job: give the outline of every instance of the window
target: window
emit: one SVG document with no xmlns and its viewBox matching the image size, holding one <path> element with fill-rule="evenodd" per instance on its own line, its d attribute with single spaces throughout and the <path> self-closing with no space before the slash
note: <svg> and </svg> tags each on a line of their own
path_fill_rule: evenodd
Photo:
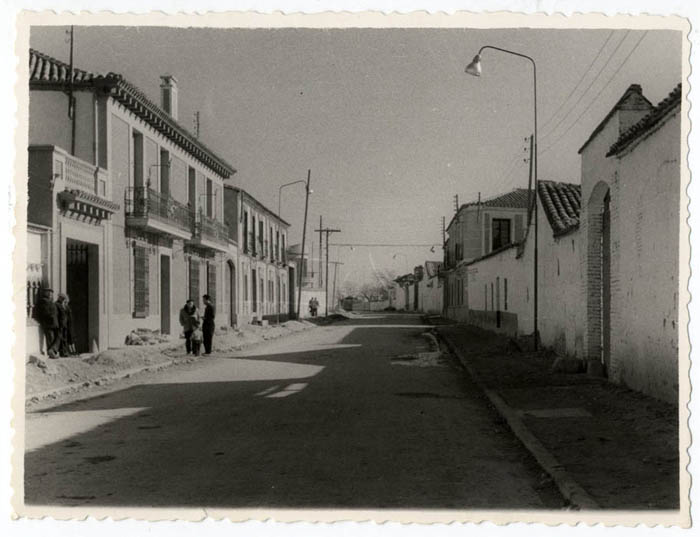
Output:
<svg viewBox="0 0 700 537">
<path fill-rule="evenodd" d="M 207 294 L 210 294 L 211 302 L 215 305 L 216 303 L 216 293 L 217 289 L 216 282 L 216 263 L 207 262 Z"/>
<path fill-rule="evenodd" d="M 170 191 L 169 185 L 170 181 L 170 159 L 169 152 L 164 149 L 160 149 L 160 192 L 165 195 L 169 195 Z"/>
<path fill-rule="evenodd" d="M 248 300 L 249 295 L 248 282 L 248 275 L 244 273 L 244 283 L 243 287 L 244 295 L 244 301 L 247 302 Z"/>
<path fill-rule="evenodd" d="M 193 212 L 196 208 L 196 173 L 194 168 L 190 167 L 188 169 L 188 205 Z"/>
<path fill-rule="evenodd" d="M 508 282 L 507 278 L 504 278 L 504 310 L 507 311 L 508 309 Z"/>
<path fill-rule="evenodd" d="M 494 289 L 494 285 L 492 281 L 491 283 L 491 310 L 494 311 L 495 309 L 495 304 Z"/>
<path fill-rule="evenodd" d="M 286 237 L 283 233 L 282 236 L 282 242 L 281 247 L 282 251 L 281 252 L 281 258 L 283 262 L 286 262 Z"/>
<path fill-rule="evenodd" d="M 132 133 L 133 147 L 133 186 L 138 187 L 144 187 L 143 183 L 144 149 L 143 135 L 139 132 L 133 129 Z"/>
<path fill-rule="evenodd" d="M 189 298 L 193 300 L 194 303 L 198 308 L 199 304 L 199 280 L 200 264 L 198 259 L 190 258 L 189 263 Z"/>
<path fill-rule="evenodd" d="M 250 249 L 249 247 L 248 226 L 248 215 L 247 211 L 244 211 L 243 216 L 243 243 L 244 253 L 248 253 Z M 247 301 L 247 296 L 246 299 Z"/>
<path fill-rule="evenodd" d="M 488 308 L 487 307 L 487 284 L 484 284 L 484 310 L 485 312 Z"/>
<path fill-rule="evenodd" d="M 511 243 L 510 226 L 510 219 L 500 219 L 494 218 L 492 221 L 492 250 L 495 250 Z"/>
<path fill-rule="evenodd" d="M 148 251 L 146 247 L 140 246 L 133 246 L 134 266 L 134 317 L 144 318 L 148 316 L 149 310 L 149 266 Z"/>
<path fill-rule="evenodd" d="M 213 195 L 212 186 L 212 182 L 210 179 L 206 179 L 206 216 L 211 218 L 213 216 L 212 203 Z"/>
</svg>

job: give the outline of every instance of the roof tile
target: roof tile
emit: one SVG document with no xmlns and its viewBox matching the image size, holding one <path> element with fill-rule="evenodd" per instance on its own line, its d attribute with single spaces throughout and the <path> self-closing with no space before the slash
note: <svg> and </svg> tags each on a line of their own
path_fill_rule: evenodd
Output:
<svg viewBox="0 0 700 537">
<path fill-rule="evenodd" d="M 553 231 L 554 236 L 559 236 L 579 227 L 581 203 L 581 186 L 576 184 L 539 180 L 538 183 L 538 189 L 539 197 L 548 220 Z"/>
</svg>

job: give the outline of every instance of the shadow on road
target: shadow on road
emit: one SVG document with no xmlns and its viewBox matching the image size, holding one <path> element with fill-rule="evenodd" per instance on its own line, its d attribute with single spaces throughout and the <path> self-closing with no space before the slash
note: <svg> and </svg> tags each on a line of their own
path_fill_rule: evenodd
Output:
<svg viewBox="0 0 700 537">
<path fill-rule="evenodd" d="M 397 317 L 341 321 L 326 334 L 306 336 L 293 344 L 299 349 L 259 356 L 252 352 L 233 358 L 217 358 L 195 371 L 169 373 L 162 382 L 133 386 L 121 391 L 56 407 L 28 422 L 28 450 L 25 455 L 25 495 L 27 504 L 246 507 L 503 508 L 560 507 L 560 497 L 547 485 L 537 485 L 539 471 L 463 376 L 451 368 L 416 368 L 392 366 L 390 357 L 416 349 L 421 343 L 419 318 Z M 411 326 L 403 330 L 392 326 L 396 319 Z"/>
</svg>

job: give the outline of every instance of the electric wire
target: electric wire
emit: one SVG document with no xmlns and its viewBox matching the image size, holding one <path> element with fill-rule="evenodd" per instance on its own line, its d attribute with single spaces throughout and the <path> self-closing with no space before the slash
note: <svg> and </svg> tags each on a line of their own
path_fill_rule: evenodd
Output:
<svg viewBox="0 0 700 537">
<path fill-rule="evenodd" d="M 593 98 L 589 104 L 566 130 L 546 148 L 539 153 L 543 154 L 550 150 L 561 141 L 578 122 L 581 118 L 590 108 L 595 102 L 596 104 L 598 98 L 602 93 L 610 84 L 615 78 L 625 64 L 636 50 L 649 31 L 645 31 L 640 38 L 621 63 L 607 82 Z"/>
<path fill-rule="evenodd" d="M 576 101 L 573 106 L 571 106 L 568 113 L 564 115 L 556 125 L 547 133 L 541 136 L 540 141 L 554 134 L 559 126 L 569 117 L 587 94 L 590 89 L 599 78 L 616 54 L 629 35 L 630 31 L 628 30 L 623 37 L 618 43 L 614 50 L 599 71 Z"/>
<path fill-rule="evenodd" d="M 598 52 L 588 66 L 580 78 L 574 86 L 571 91 L 554 112 L 550 115 L 549 119 L 545 121 L 541 127 L 545 131 L 548 125 L 549 125 L 580 86 L 583 81 L 588 74 L 595 63 L 599 58 L 614 34 L 614 29 L 608 35 L 605 41 L 598 51 Z"/>
</svg>

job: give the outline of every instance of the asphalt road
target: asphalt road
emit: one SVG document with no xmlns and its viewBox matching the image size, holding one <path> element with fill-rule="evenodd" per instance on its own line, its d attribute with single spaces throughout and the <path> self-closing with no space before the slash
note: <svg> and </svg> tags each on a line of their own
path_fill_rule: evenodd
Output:
<svg viewBox="0 0 700 537">
<path fill-rule="evenodd" d="M 561 499 L 551 483 L 542 479 L 542 471 L 512 435 L 451 356 L 428 368 L 396 362 L 396 357 L 428 349 L 418 315 L 394 315 L 342 321 L 231 355 L 219 355 L 150 375 L 107 393 L 26 415 L 25 503 L 73 506 L 124 506 L 511 509 L 561 508 Z"/>
</svg>

